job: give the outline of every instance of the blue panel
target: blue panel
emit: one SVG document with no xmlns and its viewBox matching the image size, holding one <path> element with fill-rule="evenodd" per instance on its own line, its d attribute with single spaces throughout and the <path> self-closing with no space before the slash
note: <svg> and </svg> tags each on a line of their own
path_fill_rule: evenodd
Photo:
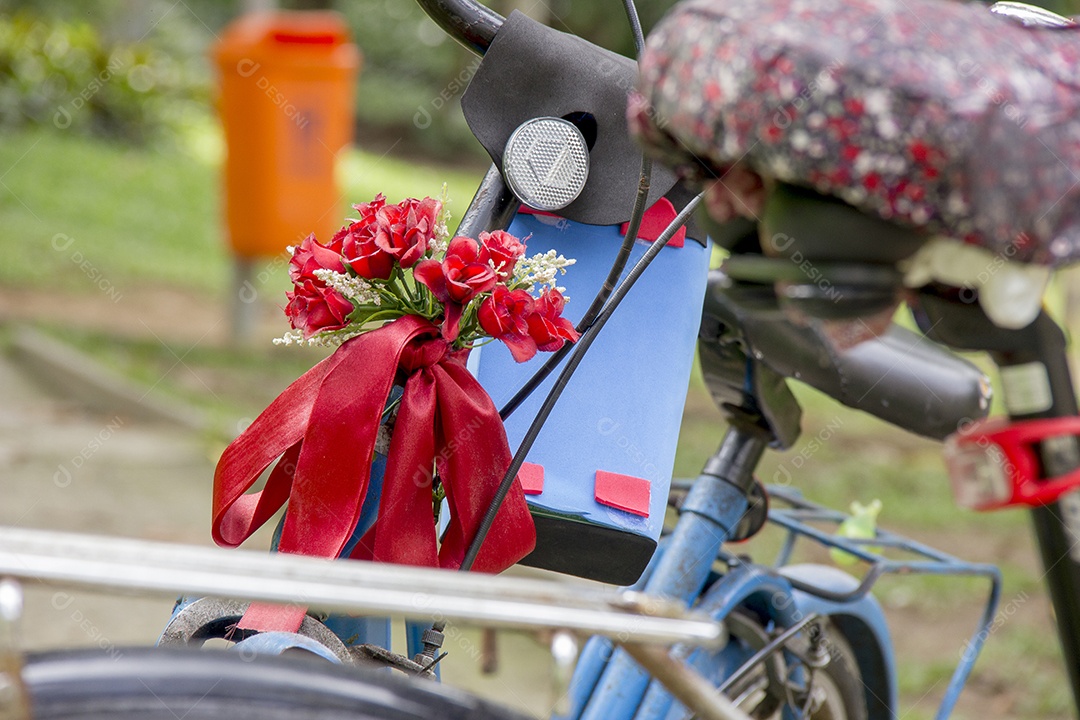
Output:
<svg viewBox="0 0 1080 720">
<path fill-rule="evenodd" d="M 692 364 L 706 282 L 709 250 L 689 239 L 684 247 L 663 249 L 620 306 L 586 356 L 552 413 L 527 460 L 545 467 L 544 493 L 527 497 L 534 511 L 573 516 L 584 521 L 655 539 L 660 536 L 684 403 Z M 610 269 L 622 240 L 618 226 L 590 226 L 548 216 L 519 215 L 509 230 L 526 241 L 530 255 L 552 249 L 577 261 L 559 281 L 572 301 L 566 305 L 566 316 L 576 323 L 588 307 Z M 546 360 L 545 352 L 525 364 L 516 364 L 501 342 L 485 345 L 470 363 L 499 408 Z M 598 469 L 645 479 L 652 485 L 648 518 L 595 502 L 595 474 Z M 554 374 L 507 420 L 506 427 L 512 450 L 519 444 L 553 382 Z M 642 256 L 648 243 L 638 242 L 629 266 Z"/>
</svg>

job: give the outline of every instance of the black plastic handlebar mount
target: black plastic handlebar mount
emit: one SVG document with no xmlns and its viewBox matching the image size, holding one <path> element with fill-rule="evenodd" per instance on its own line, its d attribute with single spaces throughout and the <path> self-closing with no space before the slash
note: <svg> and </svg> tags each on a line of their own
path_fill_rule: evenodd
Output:
<svg viewBox="0 0 1080 720">
<path fill-rule="evenodd" d="M 479 55 L 484 54 L 504 21 L 503 17 L 475 0 L 416 0 L 424 12 L 450 36 L 471 51 Z"/>
</svg>

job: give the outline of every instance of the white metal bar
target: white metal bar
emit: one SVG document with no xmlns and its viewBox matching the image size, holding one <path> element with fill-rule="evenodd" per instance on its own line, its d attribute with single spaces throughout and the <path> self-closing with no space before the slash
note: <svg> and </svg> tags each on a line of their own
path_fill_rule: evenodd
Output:
<svg viewBox="0 0 1080 720">
<path fill-rule="evenodd" d="M 181 594 L 234 598 L 286 604 L 299 604 L 323 611 L 402 616 L 415 619 L 445 618 L 504 628 L 565 630 L 607 636 L 622 642 L 665 644 L 686 643 L 714 647 L 721 646 L 726 638 L 722 625 L 703 615 L 689 612 L 678 603 L 638 593 L 568 585 L 556 582 L 355 561 L 336 561 L 307 557 L 223 549 L 2 527 L 0 531 L 0 575 L 103 590 L 171 597 Z"/>
</svg>

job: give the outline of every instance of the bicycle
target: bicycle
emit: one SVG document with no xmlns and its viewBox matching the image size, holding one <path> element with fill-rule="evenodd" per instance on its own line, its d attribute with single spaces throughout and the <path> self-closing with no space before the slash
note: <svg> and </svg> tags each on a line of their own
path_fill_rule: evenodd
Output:
<svg viewBox="0 0 1080 720">
<path fill-rule="evenodd" d="M 681 635 L 668 626 L 666 639 L 684 638 L 669 657 L 640 645 L 645 620 L 684 619 L 676 608 L 643 605 L 638 596 L 554 596 L 565 604 L 593 602 L 634 621 L 605 627 L 599 618 L 571 626 L 569 618 L 519 621 L 521 625 L 606 633 L 608 639 L 589 640 L 570 683 L 568 717 L 669 717 L 692 705 L 702 717 L 893 717 L 897 691 L 887 625 L 869 589 L 888 572 L 979 575 L 990 582 L 989 602 L 946 694 L 939 716 L 948 716 L 994 617 L 1000 579 L 995 567 L 967 563 L 883 530 L 863 541 L 834 536 L 813 523 L 842 524 L 847 518 L 779 489 L 763 490 L 752 473 L 767 446 L 790 446 L 798 433 L 798 410 L 782 379 L 793 375 L 843 401 L 922 434 L 941 438 L 988 411 L 987 384 L 977 368 L 901 329 L 835 356 L 821 333 L 786 323 L 772 292 L 776 263 L 763 275 L 759 258 L 734 258 L 726 272 L 706 275 L 707 245 L 696 243 L 692 228 L 681 248 L 665 251 L 696 204 L 685 192 L 670 196 L 650 249 L 634 248 L 643 212 L 674 185 L 674 177 L 633 185 L 636 156 L 607 144 L 619 123 L 609 104 L 613 96 L 621 103 L 634 69 L 624 60 L 515 16 L 506 21 L 473 2 L 441 0 L 420 3 L 456 39 L 493 57 L 517 58 L 501 70 L 519 81 L 547 63 L 571 63 L 583 88 L 575 98 L 534 92 L 536 105 L 500 102 L 501 84 L 481 68 L 474 83 L 496 88 L 496 95 L 469 100 L 479 117 L 495 118 L 478 134 L 497 158 L 516 130 L 539 114 L 574 126 L 586 148 L 592 143 L 594 183 L 559 211 L 561 218 L 518 213 L 519 200 L 493 167 L 462 221 L 463 231 L 505 227 L 556 247 L 572 247 L 586 271 L 576 273 L 570 291 L 586 298 L 604 286 L 634 252 L 642 259 L 627 277 L 636 282 L 650 261 L 693 279 L 665 294 L 673 314 L 655 325 L 664 351 L 682 358 L 683 366 L 605 417 L 591 418 L 593 434 L 620 432 L 602 460 L 621 477 L 641 480 L 642 465 L 629 422 L 618 423 L 646 403 L 665 419 L 663 431 L 678 425 L 669 392 L 685 382 L 691 346 L 700 339 L 703 366 L 712 392 L 732 422 L 719 450 L 678 503 L 681 515 L 675 530 L 657 546 L 667 494 L 662 477 L 643 500 L 641 485 L 618 479 L 586 499 L 567 491 L 556 505 L 532 505 L 541 544 L 529 564 L 624 584 L 695 608 Z M 488 597 L 478 582 L 421 573 L 394 578 L 393 570 L 329 568 L 295 558 L 268 558 L 264 574 L 239 575 L 257 561 L 194 554 L 152 586 L 160 592 L 206 593 L 278 601 L 289 599 L 280 586 L 270 593 L 273 572 L 289 570 L 301 580 L 286 589 L 316 608 L 392 612 L 394 588 L 425 586 L 438 603 L 465 586 L 475 599 Z M 26 574 L 26 561 L 47 577 L 114 587 L 151 585 L 130 575 L 170 556 L 146 546 L 106 545 L 83 557 L 103 564 L 96 573 L 48 564 L 49 558 L 81 556 L 76 538 L 50 546 L 38 537 L 4 533 L 3 573 Z M 543 383 L 507 373 L 497 354 L 484 351 L 473 366 L 495 399 L 503 401 L 511 443 L 534 444 L 527 473 L 557 467 L 559 443 L 537 436 L 531 416 L 547 419 L 568 374 L 544 403 L 525 392 Z M 236 636 L 237 657 L 203 662 L 163 656 L 163 667 L 187 668 L 217 702 L 210 678 L 250 678 L 254 666 L 236 662 L 247 654 L 304 649 L 340 662 L 356 655 L 313 618 L 300 636 Z M 607 320 L 634 316 L 612 314 L 620 302 L 657 314 L 654 297 L 630 294 L 631 281 L 586 310 L 591 334 L 569 361 L 582 363 L 579 378 L 632 377 L 634 359 L 607 332 L 589 357 L 603 360 L 591 368 L 580 360 Z M 56 716 L 87 711 L 62 701 L 83 695 L 89 666 L 62 656 L 31 661 L 26 677 L 35 700 L 57 697 Z M 722 549 L 722 542 L 751 536 L 768 520 L 790 533 L 776 568 L 756 565 Z M 870 568 L 861 582 L 833 568 L 785 565 L 798 538 L 806 538 L 864 560 Z M 441 631 L 414 624 L 407 657 L 364 651 L 385 665 L 428 676 L 438 658 Z M 1063 398 L 1072 392 L 1052 322 L 1039 320 L 1035 356 L 1054 362 L 1054 409 L 1076 415 Z M 969 334 L 952 325 L 936 330 L 957 346 L 996 338 L 1002 353 L 1032 352 L 1031 335 L 995 333 L 985 322 Z M 338 572 L 341 586 L 366 581 L 393 599 L 383 601 L 311 596 L 318 579 Z M 104 677 L 117 713 L 134 693 L 146 695 L 130 680 L 140 669 L 136 663 Z M 187 624 L 174 639 L 194 646 L 225 629 L 236 612 Z M 368 622 L 336 627 L 356 647 L 382 644 L 386 625 Z M 391 685 L 386 705 L 371 710 L 374 717 L 390 716 L 418 690 L 413 684 Z M 864 229 L 868 219 L 829 204 L 831 226 Z M 377 695 L 382 675 L 359 680 L 331 670 L 324 676 Z M 674 322 L 693 297 L 705 297 L 705 321 Z M 429 688 L 429 712 L 453 713 L 454 699 Z M 863 276 L 840 276 L 874 300 L 883 293 Z M 281 671 L 281 698 L 300 688 L 285 665 L 265 665 Z M 220 701 L 229 707 L 255 707 L 243 687 Z M 880 545 L 914 554 L 914 560 L 888 559 L 872 548 Z M 221 563 L 211 581 L 197 582 L 198 563 Z M 516 189 L 543 208 L 543 185 Z M 551 419 L 552 427 L 574 427 L 576 409 Z M 570 637 L 560 633 L 561 661 L 576 654 Z M 163 671 L 149 693 L 170 693 L 169 675 Z M 901 360 L 906 370 L 882 382 L 882 370 Z M 181 605 L 171 627 L 192 616 L 194 605 Z M 551 472 L 537 497 L 559 489 Z M 805 207 L 805 197 L 791 190 L 789 207 Z M 572 105 L 559 114 L 543 105 L 564 100 Z M 513 478 L 527 453 L 519 452 L 507 476 Z M 628 219 L 610 207 L 636 205 Z M 715 648 L 721 621 L 728 642 Z M 539 57 L 520 53 L 525 44 L 539 49 Z M 766 509 L 765 496 L 789 507 Z M 226 580 L 252 579 L 252 590 Z M 554 592 L 531 584 L 519 592 Z M 504 109 L 505 118 L 488 112 L 493 104 Z M 481 619 L 457 606 L 458 617 Z M 604 273 L 605 263 L 615 257 L 615 271 Z M 127 566 L 127 580 L 110 576 Z M 822 304 L 809 292 L 806 307 Z M 931 413 L 923 407 L 929 384 Z M 108 553 L 127 558 L 108 564 Z M 590 466 L 574 475 L 596 475 Z"/>
</svg>

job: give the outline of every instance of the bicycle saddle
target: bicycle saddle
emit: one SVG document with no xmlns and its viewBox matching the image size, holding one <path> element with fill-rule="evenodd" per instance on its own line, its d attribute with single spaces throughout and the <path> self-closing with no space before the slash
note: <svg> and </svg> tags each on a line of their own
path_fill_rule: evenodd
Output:
<svg viewBox="0 0 1080 720">
<path fill-rule="evenodd" d="M 630 126 L 646 146 L 685 176 L 702 181 L 717 177 L 708 210 L 720 221 L 736 214 L 755 216 L 775 181 L 806 187 L 897 225 L 951 236 L 1027 262 L 1057 265 L 1080 258 L 1080 26 L 1062 18 L 1058 27 L 1030 26 L 975 4 L 926 0 L 694 0 L 676 7 L 651 33 L 641 65 L 638 92 L 629 105 Z M 869 260 L 889 241 L 876 234 L 865 237 Z"/>
</svg>

